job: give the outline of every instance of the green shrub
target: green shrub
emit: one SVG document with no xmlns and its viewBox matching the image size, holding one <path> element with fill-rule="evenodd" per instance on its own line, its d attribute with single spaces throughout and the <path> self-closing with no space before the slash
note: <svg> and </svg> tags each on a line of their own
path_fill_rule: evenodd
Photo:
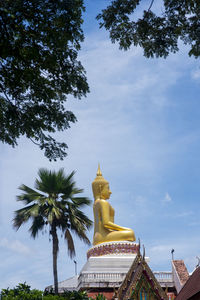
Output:
<svg viewBox="0 0 200 300">
<path fill-rule="evenodd" d="M 43 292 L 35 289 L 31 290 L 29 285 L 26 284 L 26 281 L 25 283 L 21 283 L 14 288 L 12 289 L 6 288 L 8 289 L 2 289 L 1 294 L 1 299 L 4 300 L 42 300 L 42 298 Z"/>
<path fill-rule="evenodd" d="M 98 296 L 97 294 L 95 300 L 106 300 L 106 297 L 102 294 L 99 293 Z"/>
<path fill-rule="evenodd" d="M 31 287 L 25 283 L 19 283 L 15 288 L 11 289 L 7 288 L 8 289 L 2 289 L 1 294 L 1 300 L 91 300 L 93 299 L 88 297 L 87 292 L 83 291 L 78 291 L 80 292 L 74 291 L 66 291 L 60 295 L 56 295 L 51 292 L 52 293 L 45 292 L 35 289 L 31 289 Z M 95 299 L 96 300 L 106 300 L 105 296 L 101 295 L 103 294 L 98 294 Z"/>
</svg>

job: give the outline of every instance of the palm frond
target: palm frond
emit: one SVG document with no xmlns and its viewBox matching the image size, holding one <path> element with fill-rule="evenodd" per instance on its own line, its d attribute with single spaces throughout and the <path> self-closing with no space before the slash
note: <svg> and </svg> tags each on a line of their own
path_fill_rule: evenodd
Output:
<svg viewBox="0 0 200 300">
<path fill-rule="evenodd" d="M 24 208 L 17 210 L 14 212 L 13 227 L 16 228 L 17 231 L 21 225 L 25 223 L 32 217 L 37 216 L 39 207 L 38 206 L 37 204 L 33 204 Z"/>
<path fill-rule="evenodd" d="M 60 230 L 61 229 L 62 232 L 65 233 L 66 229 L 70 228 L 69 219 L 68 215 L 62 215 L 62 217 L 57 220 L 57 226 Z"/>
<path fill-rule="evenodd" d="M 65 235 L 65 239 L 67 243 L 68 247 L 68 255 L 71 257 L 69 258 L 73 258 L 75 255 L 75 249 L 73 239 L 69 230 L 67 229 L 66 228 Z"/>
<path fill-rule="evenodd" d="M 25 205 L 26 205 L 34 201 L 39 200 L 45 197 L 43 196 L 45 195 L 43 195 L 36 191 L 23 184 L 18 188 L 25 193 L 22 194 L 17 196 L 17 201 L 21 201 L 25 203 Z"/>
<path fill-rule="evenodd" d="M 73 191 L 73 195 L 79 194 L 84 192 L 84 190 L 82 189 L 74 188 Z"/>
<path fill-rule="evenodd" d="M 70 223 L 70 227 L 73 232 L 82 240 L 87 244 L 90 245 L 90 242 L 86 235 L 86 231 L 92 226 L 92 221 L 84 215 L 81 211 L 77 210 L 74 211 L 72 210 L 69 215 Z"/>
<path fill-rule="evenodd" d="M 63 194 L 67 192 L 67 193 L 71 193 L 73 189 L 75 183 L 72 180 L 73 176 L 75 173 L 74 171 L 69 174 L 71 175 L 66 176 L 62 167 L 58 172 L 54 171 L 50 171 L 46 169 L 42 168 L 38 170 L 38 173 L 39 179 L 36 179 L 35 186 L 35 188 L 46 193 L 51 194 L 59 194 L 59 193 Z"/>
<path fill-rule="evenodd" d="M 82 224 L 85 228 L 90 229 L 93 224 L 93 222 L 80 210 L 75 206 L 71 204 L 68 208 L 69 210 L 69 216 L 70 222 L 72 225 L 72 226 L 76 227 L 76 224 L 78 227 L 78 224 Z"/>
<path fill-rule="evenodd" d="M 50 194 L 51 194 L 52 189 L 54 189 L 53 178 L 52 174 L 53 172 L 48 170 L 44 168 L 40 168 L 38 172 L 39 179 L 36 179 L 35 184 L 35 188 L 45 193 Z"/>
<path fill-rule="evenodd" d="M 48 197 L 47 200 L 48 205 L 53 206 L 54 206 L 55 200 L 54 198 L 50 197 Z"/>
<path fill-rule="evenodd" d="M 85 232 L 86 231 L 84 231 L 77 233 L 77 234 L 80 239 L 81 240 L 85 243 L 90 246 L 91 244 L 91 243 Z"/>
<path fill-rule="evenodd" d="M 68 183 L 65 185 L 72 183 L 74 183 L 73 179 L 72 181 L 74 174 L 75 176 L 75 173 L 77 172 L 73 171 L 66 177 L 65 178 L 65 183 Z"/>
<path fill-rule="evenodd" d="M 82 207 L 91 205 L 92 202 L 89 198 L 85 197 L 74 197 L 71 199 L 72 201 L 76 206 L 77 207 Z"/>
<path fill-rule="evenodd" d="M 36 216 L 38 217 L 34 217 L 33 220 L 31 227 L 29 229 L 30 232 L 32 237 L 35 239 L 38 234 L 40 230 L 42 230 L 45 224 L 45 222 L 42 216 Z"/>
<path fill-rule="evenodd" d="M 53 214 L 52 209 L 48 214 L 47 220 L 49 224 L 52 224 L 54 219 L 54 212 Z"/>
<path fill-rule="evenodd" d="M 79 222 L 75 222 L 75 226 L 72 225 L 71 228 L 72 232 L 76 234 L 79 238 L 81 240 L 88 245 L 91 245 L 90 241 L 87 236 L 86 233 L 86 229 L 84 225 L 83 225 Z"/>
<path fill-rule="evenodd" d="M 26 223 L 29 219 L 30 218 L 25 218 L 24 215 L 20 214 L 17 214 L 15 211 L 15 215 L 13 219 L 13 226 L 17 231 L 21 226 L 22 224 Z"/>
<path fill-rule="evenodd" d="M 52 214 L 53 212 L 57 220 L 58 219 L 61 217 L 61 212 L 59 208 L 55 206 L 52 208 Z"/>
</svg>

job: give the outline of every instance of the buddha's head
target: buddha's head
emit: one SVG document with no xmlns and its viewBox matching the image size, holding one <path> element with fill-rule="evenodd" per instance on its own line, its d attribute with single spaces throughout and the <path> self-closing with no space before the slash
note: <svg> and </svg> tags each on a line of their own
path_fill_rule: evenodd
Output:
<svg viewBox="0 0 200 300">
<path fill-rule="evenodd" d="M 100 166 L 98 166 L 97 175 L 95 179 L 92 184 L 92 188 L 94 197 L 95 200 L 100 198 L 105 199 L 105 200 L 110 198 L 111 191 L 110 190 L 109 186 L 109 182 L 103 178 L 100 168 Z"/>
</svg>

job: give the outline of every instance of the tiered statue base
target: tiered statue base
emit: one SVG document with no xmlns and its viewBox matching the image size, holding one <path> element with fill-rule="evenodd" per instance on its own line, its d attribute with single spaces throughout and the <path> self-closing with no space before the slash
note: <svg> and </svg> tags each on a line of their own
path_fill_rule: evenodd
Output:
<svg viewBox="0 0 200 300">
<path fill-rule="evenodd" d="M 124 241 L 120 242 L 111 242 L 103 243 L 99 245 L 93 247 L 87 252 L 87 256 L 88 260 L 81 271 L 78 281 L 78 289 L 98 288 L 102 288 L 104 287 L 109 288 L 118 287 L 124 279 L 126 274 L 130 268 L 139 250 L 139 245 L 133 242 Z"/>
</svg>

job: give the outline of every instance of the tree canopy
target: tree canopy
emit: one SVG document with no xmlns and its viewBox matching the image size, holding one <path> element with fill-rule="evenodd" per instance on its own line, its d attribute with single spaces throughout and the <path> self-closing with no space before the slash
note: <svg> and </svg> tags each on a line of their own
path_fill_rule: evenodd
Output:
<svg viewBox="0 0 200 300">
<path fill-rule="evenodd" d="M 154 0 L 149 1 L 135 0 L 113 0 L 97 17 L 100 23 L 100 27 L 104 27 L 110 32 L 110 38 L 113 43 L 118 41 L 120 49 L 126 50 L 130 48 L 131 45 L 143 47 L 144 56 L 148 57 L 162 57 L 166 58 L 171 52 L 176 53 L 179 49 L 179 40 L 182 40 L 184 44 L 189 45 L 189 56 L 193 56 L 196 58 L 200 56 L 200 1 L 196 0 L 166 0 L 160 1 L 160 11 L 153 12 L 154 8 Z M 134 14 L 138 8 L 141 9 L 141 5 L 146 5 L 146 7 L 141 18 L 136 18 Z"/>
<path fill-rule="evenodd" d="M 81 63 L 78 59 L 78 52 L 84 39 L 82 28 L 84 7 L 84 0 L 8 0 L 0 2 L 0 131 L 0 141 L 16 147 L 19 137 L 25 136 L 38 145 L 50 160 L 63 159 L 66 155 L 67 144 L 56 140 L 53 135 L 57 131 L 63 131 L 69 128 L 71 124 L 77 121 L 75 114 L 66 109 L 66 101 L 69 95 L 78 98 L 86 96 L 89 91 L 85 71 Z M 171 52 L 176 53 L 180 47 L 179 40 L 189 47 L 189 55 L 198 58 L 200 54 L 200 0 L 165 0 L 157 2 L 153 0 L 146 1 L 138 0 L 114 0 L 97 15 L 100 26 L 109 31 L 111 41 L 119 43 L 120 49 L 127 50 L 133 45 L 142 47 L 146 57 L 167 57 Z M 137 19 L 137 12 L 144 8 L 143 15 Z M 155 2 L 160 4 L 160 10 L 155 6 Z"/>
<path fill-rule="evenodd" d="M 83 21 L 82 16 L 84 9 L 83 0 L 8 0 L 1 1 L 0 8 L 0 125 L 0 141 L 16 147 L 19 136 L 25 136 L 30 139 L 46 152 L 45 154 L 50 160 L 59 158 L 63 159 L 66 154 L 67 143 L 58 143 L 50 133 L 58 131 L 62 131 L 70 127 L 70 124 L 75 122 L 76 118 L 73 112 L 66 110 L 65 103 L 69 94 L 76 98 L 80 98 L 86 95 L 89 90 L 83 66 L 77 57 L 80 45 L 84 38 L 83 32 L 81 26 Z"/>
</svg>

